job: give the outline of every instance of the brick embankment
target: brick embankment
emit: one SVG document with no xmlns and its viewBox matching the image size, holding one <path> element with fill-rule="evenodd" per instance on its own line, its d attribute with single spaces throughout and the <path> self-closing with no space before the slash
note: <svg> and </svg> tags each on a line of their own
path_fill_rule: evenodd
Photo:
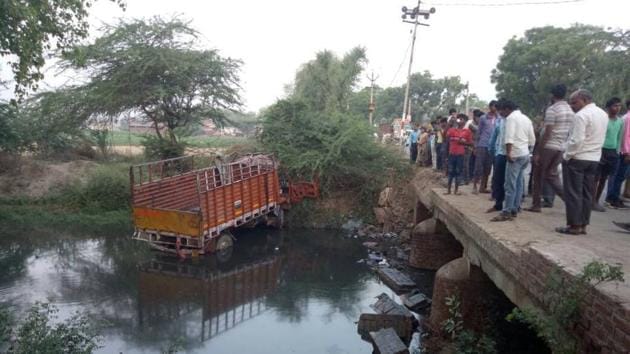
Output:
<svg viewBox="0 0 630 354">
<path fill-rule="evenodd" d="M 487 194 L 473 196 L 469 187 L 462 187 L 464 196 L 445 196 L 443 188 L 436 188 L 436 175 L 429 170 L 419 171 L 415 184 L 416 194 L 419 200 L 432 211 L 434 216 L 446 224 L 449 230 L 464 248 L 464 255 L 473 264 L 479 266 L 516 306 L 533 305 L 542 308 L 544 290 L 548 275 L 556 266 L 561 268 L 564 276 L 570 279 L 574 277 L 592 260 L 621 265 L 625 274 L 625 282 L 604 284 L 597 287 L 582 310 L 582 320 L 575 332 L 580 340 L 583 353 L 630 353 L 630 234 L 617 229 L 612 220 L 629 221 L 630 211 L 609 210 L 605 213 L 594 213 L 588 235 L 571 236 L 556 234 L 553 229 L 564 224 L 564 206 L 559 199 L 554 209 L 544 209 L 542 214 L 522 213 L 515 221 L 494 224 L 489 221 L 492 216 L 484 212 L 492 205 Z M 526 205 L 531 202 L 527 198 Z"/>
</svg>

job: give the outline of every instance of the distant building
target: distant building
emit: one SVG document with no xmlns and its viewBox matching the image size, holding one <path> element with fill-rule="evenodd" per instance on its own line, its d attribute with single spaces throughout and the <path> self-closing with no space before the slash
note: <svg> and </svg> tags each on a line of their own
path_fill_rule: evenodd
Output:
<svg viewBox="0 0 630 354">
<path fill-rule="evenodd" d="M 154 122 L 145 122 L 131 121 L 128 126 L 129 133 L 140 134 L 138 135 L 154 134 L 156 133 L 155 126 Z M 165 131 L 166 129 L 164 125 L 161 122 L 158 126 L 161 133 Z"/>
</svg>

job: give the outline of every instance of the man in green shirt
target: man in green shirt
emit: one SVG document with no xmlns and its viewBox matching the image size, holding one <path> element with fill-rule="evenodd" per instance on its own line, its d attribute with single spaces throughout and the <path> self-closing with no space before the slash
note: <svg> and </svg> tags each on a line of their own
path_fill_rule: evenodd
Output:
<svg viewBox="0 0 630 354">
<path fill-rule="evenodd" d="M 596 180 L 596 192 L 592 210 L 603 212 L 606 209 L 598 203 L 603 192 L 606 182 L 610 176 L 614 176 L 619 163 L 619 148 L 621 143 L 621 139 L 623 124 L 623 120 L 619 119 L 618 115 L 621 109 L 621 99 L 614 97 L 607 102 L 605 107 L 609 117 L 605 138 L 602 150 L 602 154 L 599 166 L 599 174 Z"/>
</svg>

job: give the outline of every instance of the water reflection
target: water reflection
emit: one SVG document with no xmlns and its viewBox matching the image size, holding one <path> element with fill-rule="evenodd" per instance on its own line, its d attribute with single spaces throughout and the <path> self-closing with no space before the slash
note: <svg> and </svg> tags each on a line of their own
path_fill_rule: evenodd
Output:
<svg viewBox="0 0 630 354">
<path fill-rule="evenodd" d="M 154 260 L 141 266 L 138 287 L 139 291 L 138 304 L 140 326 L 146 331 L 161 330 L 159 324 L 187 317 L 196 311 L 201 310 L 201 320 L 196 329 L 201 333 L 197 336 L 203 341 L 210 339 L 265 311 L 265 296 L 276 289 L 279 280 L 280 268 L 280 257 L 272 256 L 226 270 L 220 270 L 210 266 L 205 262 L 201 264 L 182 264 L 172 259 Z M 188 338 L 196 335 L 192 333 L 185 333 Z"/>
<path fill-rule="evenodd" d="M 368 309 L 373 297 L 386 290 L 368 269 L 356 261 L 366 256 L 360 243 L 337 234 L 311 231 L 274 232 L 267 230 L 249 230 L 239 235 L 234 252 L 228 260 L 208 257 L 195 261 L 164 257 L 152 252 L 142 243 L 134 242 L 123 236 L 85 237 L 81 238 L 51 235 L 42 242 L 22 242 L 14 237 L 10 243 L 0 235 L 0 301 L 21 309 L 27 308 L 35 301 L 50 301 L 60 307 L 62 319 L 75 311 L 91 314 L 105 325 L 103 353 L 138 353 L 159 351 L 177 338 L 182 341 L 186 352 L 212 353 L 321 352 L 360 353 L 371 347 L 355 335 L 358 315 Z"/>
</svg>

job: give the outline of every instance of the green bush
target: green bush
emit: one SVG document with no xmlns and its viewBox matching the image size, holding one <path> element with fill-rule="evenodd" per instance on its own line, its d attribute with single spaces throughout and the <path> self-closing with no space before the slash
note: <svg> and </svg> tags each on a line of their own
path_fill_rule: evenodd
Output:
<svg viewBox="0 0 630 354">
<path fill-rule="evenodd" d="M 167 159 L 176 157 L 183 156 L 187 145 L 186 143 L 181 141 L 175 142 L 150 135 L 145 135 L 141 143 L 144 148 L 145 157 L 151 160 Z"/>
<path fill-rule="evenodd" d="M 402 179 L 410 169 L 400 156 L 375 142 L 372 130 L 364 120 L 347 112 L 330 111 L 314 111 L 300 100 L 280 100 L 263 113 L 263 131 L 260 138 L 265 149 L 276 154 L 281 163 L 281 168 L 293 178 L 303 179 L 319 178 L 323 192 L 347 191 L 356 193 L 360 205 L 365 205 L 369 208 L 388 178 L 390 172 Z"/>
<path fill-rule="evenodd" d="M 86 182 L 74 184 L 66 187 L 62 190 L 59 197 L 52 199 L 57 199 L 63 206 L 75 209 L 80 209 L 87 212 L 96 211 L 114 211 L 128 208 L 130 204 L 130 193 L 129 178 L 127 174 L 122 171 L 111 166 L 105 166 L 97 169 L 89 176 Z"/>
<path fill-rule="evenodd" d="M 56 321 L 58 311 L 56 307 L 48 304 L 37 303 L 30 310 L 24 320 L 20 322 L 14 330 L 15 339 L 12 344 L 11 353 L 21 354 L 44 353 L 87 354 L 98 349 L 101 338 L 90 319 L 77 313 L 65 321 L 60 322 Z M 8 333 L 10 324 L 9 316 L 3 311 L 0 325 L 4 333 Z M 0 345 L 7 345 L 8 336 L 4 335 Z"/>
</svg>

